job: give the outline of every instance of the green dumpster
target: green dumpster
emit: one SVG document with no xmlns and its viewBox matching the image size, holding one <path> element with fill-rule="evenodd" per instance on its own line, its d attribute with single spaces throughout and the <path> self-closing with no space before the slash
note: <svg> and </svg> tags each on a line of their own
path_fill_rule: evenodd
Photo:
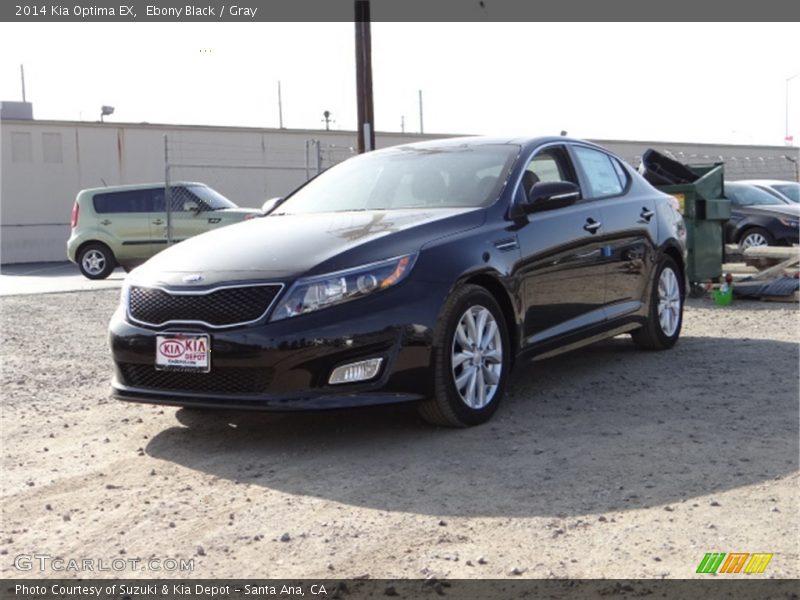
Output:
<svg viewBox="0 0 800 600">
<path fill-rule="evenodd" d="M 731 203 L 724 195 L 724 163 L 699 166 L 683 165 L 649 149 L 643 156 L 643 175 L 660 190 L 674 196 L 677 200 L 686 225 L 688 258 L 687 263 L 687 277 L 694 291 L 700 282 L 721 278 L 724 252 L 723 226 L 731 215 Z"/>
</svg>

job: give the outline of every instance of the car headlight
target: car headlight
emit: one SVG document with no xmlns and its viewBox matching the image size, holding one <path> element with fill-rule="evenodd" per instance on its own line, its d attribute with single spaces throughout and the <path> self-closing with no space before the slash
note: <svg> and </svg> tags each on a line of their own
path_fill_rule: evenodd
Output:
<svg viewBox="0 0 800 600">
<path fill-rule="evenodd" d="M 779 222 L 783 224 L 785 226 L 792 228 L 798 228 L 800 224 L 800 221 L 786 218 L 778 218 Z"/>
<path fill-rule="evenodd" d="M 277 321 L 368 296 L 394 286 L 407 277 L 410 272 L 416 258 L 414 253 L 379 262 L 324 275 L 299 279 L 291 288 L 286 296 L 273 311 L 270 321 Z"/>
</svg>

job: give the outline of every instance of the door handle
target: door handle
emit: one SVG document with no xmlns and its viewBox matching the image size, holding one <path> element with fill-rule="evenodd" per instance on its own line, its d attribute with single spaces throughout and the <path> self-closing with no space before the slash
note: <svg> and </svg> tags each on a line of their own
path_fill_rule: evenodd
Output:
<svg viewBox="0 0 800 600">
<path fill-rule="evenodd" d="M 595 220 L 591 218 L 588 218 L 586 223 L 583 228 L 590 233 L 595 234 L 601 226 L 601 222 Z"/>
<path fill-rule="evenodd" d="M 160 219 L 158 219 L 153 221 L 152 220 L 152 224 L 157 225 L 162 225 L 164 222 Z"/>
<path fill-rule="evenodd" d="M 102 225 L 107 226 L 111 224 L 112 222 L 112 221 L 108 219 L 104 219 L 101 223 Z"/>
<path fill-rule="evenodd" d="M 640 213 L 640 217 L 647 222 L 649 222 L 654 215 L 654 211 L 650 210 L 646 207 L 642 207 L 642 212 Z"/>
</svg>

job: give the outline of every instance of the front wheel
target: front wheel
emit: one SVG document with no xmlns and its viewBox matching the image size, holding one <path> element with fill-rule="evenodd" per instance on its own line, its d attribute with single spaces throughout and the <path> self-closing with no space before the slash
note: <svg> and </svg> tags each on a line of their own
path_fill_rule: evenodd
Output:
<svg viewBox="0 0 800 600">
<path fill-rule="evenodd" d="M 440 321 L 443 325 L 437 332 L 434 342 L 434 396 L 420 404 L 419 411 L 424 419 L 433 424 L 454 427 L 466 427 L 484 423 L 494 414 L 503 395 L 510 364 L 511 349 L 505 320 L 502 311 L 494 297 L 483 287 L 467 284 L 452 294 L 443 307 Z"/>
<path fill-rule="evenodd" d="M 638 347 L 649 350 L 662 350 L 670 348 L 677 342 L 681 332 L 684 300 L 683 287 L 679 268 L 672 258 L 665 256 L 659 262 L 651 295 L 648 319 L 645 325 L 631 334 L 634 342 Z"/>
<path fill-rule="evenodd" d="M 774 239 L 770 233 L 765 229 L 757 227 L 747 230 L 741 238 L 739 242 L 739 245 L 742 251 L 746 250 L 747 248 L 774 245 Z"/>
</svg>

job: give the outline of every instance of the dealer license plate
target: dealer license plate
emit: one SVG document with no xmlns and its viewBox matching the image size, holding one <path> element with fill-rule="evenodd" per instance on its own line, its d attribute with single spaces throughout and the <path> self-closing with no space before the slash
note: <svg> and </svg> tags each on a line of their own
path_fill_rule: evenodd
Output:
<svg viewBox="0 0 800 600">
<path fill-rule="evenodd" d="M 203 334 L 177 334 L 158 335 L 156 339 L 156 356 L 155 369 L 160 370 L 168 370 L 210 372 L 210 336 Z"/>
</svg>

